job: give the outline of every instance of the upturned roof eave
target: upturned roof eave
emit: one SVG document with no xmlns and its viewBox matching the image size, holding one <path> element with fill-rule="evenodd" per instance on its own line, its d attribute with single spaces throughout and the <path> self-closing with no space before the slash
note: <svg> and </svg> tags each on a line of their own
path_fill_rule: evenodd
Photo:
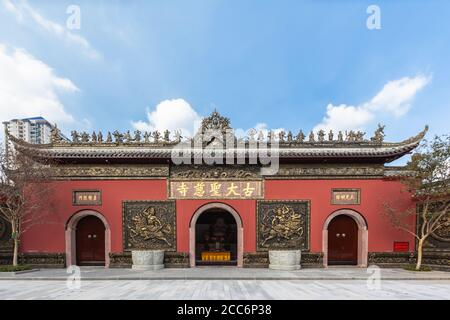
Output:
<svg viewBox="0 0 450 320">
<path fill-rule="evenodd" d="M 51 144 L 30 144 L 12 136 L 7 137 L 13 142 L 17 150 L 26 152 L 34 157 L 41 158 L 68 160 L 73 159 L 97 159 L 101 158 L 112 159 L 127 159 L 131 158 L 142 159 L 170 159 L 173 152 L 184 149 L 176 149 L 175 145 L 164 145 L 160 146 L 153 144 L 105 144 L 101 145 L 89 144 L 78 144 L 74 145 L 69 143 Z M 374 158 L 378 158 L 386 162 L 392 161 L 410 152 L 417 147 L 428 129 L 426 126 L 425 129 L 417 135 L 401 142 L 395 143 L 364 143 L 321 143 L 281 144 L 277 150 L 278 154 L 281 159 L 309 159 L 318 157 L 327 159 Z M 239 155 L 248 157 L 255 149 L 235 149 L 234 154 L 236 158 Z M 191 155 L 204 155 L 209 153 L 210 151 L 203 149 L 191 149 Z M 265 151 L 260 149 L 255 152 Z"/>
</svg>

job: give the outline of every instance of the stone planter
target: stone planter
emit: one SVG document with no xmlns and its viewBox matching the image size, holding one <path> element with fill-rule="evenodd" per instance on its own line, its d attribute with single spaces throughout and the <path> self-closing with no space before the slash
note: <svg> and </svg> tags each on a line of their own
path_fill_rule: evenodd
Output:
<svg viewBox="0 0 450 320">
<path fill-rule="evenodd" d="M 300 270 L 301 250 L 280 250 L 275 251 L 269 250 L 269 268 L 276 270 Z"/>
<path fill-rule="evenodd" d="M 164 268 L 164 250 L 137 250 L 132 252 L 132 269 L 137 270 L 156 270 Z"/>
</svg>

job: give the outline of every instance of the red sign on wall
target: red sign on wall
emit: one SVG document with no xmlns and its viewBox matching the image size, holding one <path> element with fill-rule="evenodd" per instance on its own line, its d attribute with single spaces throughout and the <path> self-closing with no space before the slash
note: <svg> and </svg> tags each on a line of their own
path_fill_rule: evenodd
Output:
<svg viewBox="0 0 450 320">
<path fill-rule="evenodd" d="M 394 242 L 394 246 L 393 251 L 396 252 L 408 252 L 409 250 L 409 242 Z"/>
</svg>

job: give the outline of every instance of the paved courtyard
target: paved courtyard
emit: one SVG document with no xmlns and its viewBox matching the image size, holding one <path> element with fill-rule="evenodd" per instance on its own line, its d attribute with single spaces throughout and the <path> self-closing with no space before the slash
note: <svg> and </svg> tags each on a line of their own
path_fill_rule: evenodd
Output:
<svg viewBox="0 0 450 320">
<path fill-rule="evenodd" d="M 450 299 L 450 280 L 410 280 L 406 281 L 394 280 L 382 280 L 379 288 L 370 288 L 364 280 L 318 280 L 314 281 L 306 280 L 133 280 L 82 280 L 79 288 L 69 288 L 65 281 L 49 281 L 37 280 L 33 281 L 21 280 L 6 280 L 0 282 L 0 300 L 13 299 L 87 299 L 91 300 L 124 299 L 167 299 L 171 300 L 210 299 L 220 300 L 227 299 L 239 300 L 252 299 L 378 299 Z"/>
<path fill-rule="evenodd" d="M 67 281 L 70 276 L 65 269 L 45 269 L 33 272 L 13 275 L 0 274 L 0 299 L 101 299 L 184 299 L 212 299 L 216 300 L 229 299 L 237 300 L 254 299 L 443 299 L 450 300 L 450 273 L 437 271 L 416 273 L 399 269 L 372 269 L 348 268 L 306 269 L 288 272 L 262 269 L 212 268 L 168 269 L 141 272 L 128 269 L 107 269 L 91 267 L 80 268 L 80 281 Z"/>
<path fill-rule="evenodd" d="M 80 277 L 84 280 L 213 280 L 218 279 L 241 280 L 367 280 L 368 277 L 379 275 L 382 279 L 389 280 L 450 280 L 450 272 L 439 271 L 425 272 L 417 272 L 407 271 L 399 268 L 395 269 L 391 269 L 372 267 L 367 268 L 345 267 L 331 267 L 326 269 L 320 268 L 308 268 L 292 271 L 281 271 L 264 268 L 209 267 L 201 267 L 181 269 L 174 268 L 146 271 L 140 271 L 124 268 L 112 268 L 106 269 L 102 267 L 79 267 Z M 66 280 L 70 273 L 65 269 L 42 269 L 38 271 L 11 275 L 0 273 L 0 280 L 16 279 L 29 280 Z M 72 274 L 76 270 L 71 270 Z"/>
</svg>

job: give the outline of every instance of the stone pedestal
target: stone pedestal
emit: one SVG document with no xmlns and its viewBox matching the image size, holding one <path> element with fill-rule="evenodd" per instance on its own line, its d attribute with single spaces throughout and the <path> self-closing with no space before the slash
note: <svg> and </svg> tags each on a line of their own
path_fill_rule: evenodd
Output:
<svg viewBox="0 0 450 320">
<path fill-rule="evenodd" d="M 156 270 L 164 268 L 164 250 L 137 250 L 132 252 L 132 269 L 137 270 Z"/>
<path fill-rule="evenodd" d="M 269 250 L 269 269 L 280 270 L 300 270 L 301 250 L 280 250 L 275 251 Z"/>
</svg>

